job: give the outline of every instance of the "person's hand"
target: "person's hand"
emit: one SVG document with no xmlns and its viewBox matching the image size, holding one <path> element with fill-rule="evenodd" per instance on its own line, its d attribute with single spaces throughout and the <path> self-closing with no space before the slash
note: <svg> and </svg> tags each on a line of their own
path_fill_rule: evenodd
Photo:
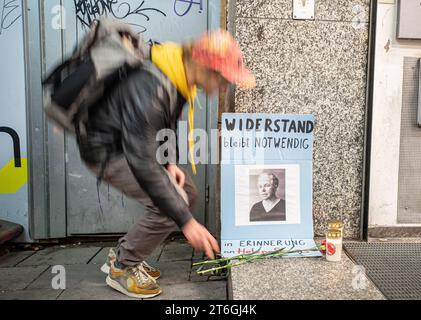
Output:
<svg viewBox="0 0 421 320">
<path fill-rule="evenodd" d="M 200 224 L 193 218 L 183 226 L 182 230 L 185 236 L 194 249 L 205 252 L 206 256 L 211 259 L 215 259 L 215 252 L 220 253 L 218 242 L 216 240 L 203 225 Z"/>
<path fill-rule="evenodd" d="M 176 165 L 172 164 L 170 164 L 167 166 L 167 170 L 170 174 L 172 176 L 176 179 L 178 185 L 182 188 L 184 187 L 185 181 L 185 175 L 183 171 Z"/>
</svg>

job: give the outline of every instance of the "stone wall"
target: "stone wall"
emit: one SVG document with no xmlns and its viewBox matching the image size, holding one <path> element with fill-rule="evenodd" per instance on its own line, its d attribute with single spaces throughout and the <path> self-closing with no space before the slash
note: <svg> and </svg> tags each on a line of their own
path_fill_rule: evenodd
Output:
<svg viewBox="0 0 421 320">
<path fill-rule="evenodd" d="M 313 207 L 315 234 L 321 236 L 326 230 L 326 222 L 331 218 L 342 218 L 345 223 L 345 237 L 354 238 L 359 237 L 362 187 L 366 82 L 368 40 L 369 0 L 316 0 L 316 15 L 314 21 L 300 21 L 292 19 L 292 0 L 229 0 L 228 5 L 228 29 L 233 30 L 243 49 L 247 65 L 253 70 L 257 78 L 257 87 L 250 91 L 237 90 L 235 94 L 235 112 L 252 112 L 313 114 L 316 118 L 314 165 L 314 196 Z"/>
</svg>

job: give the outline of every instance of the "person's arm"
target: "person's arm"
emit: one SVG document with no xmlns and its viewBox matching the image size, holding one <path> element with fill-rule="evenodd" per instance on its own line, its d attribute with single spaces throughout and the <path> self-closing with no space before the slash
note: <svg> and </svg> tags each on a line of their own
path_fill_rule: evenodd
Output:
<svg viewBox="0 0 421 320">
<path fill-rule="evenodd" d="M 170 108 L 165 104 L 169 103 L 169 99 L 166 95 L 159 96 L 157 86 L 159 85 L 157 80 L 147 74 L 139 73 L 128 78 L 125 86 L 121 88 L 121 109 L 122 143 L 124 153 L 131 169 L 139 184 L 150 197 L 155 205 L 160 209 L 161 213 L 166 215 L 173 219 L 181 229 L 192 217 L 192 215 L 187 204 L 171 182 L 165 170 L 165 167 L 158 163 L 156 156 L 156 151 L 158 147 L 158 143 L 156 139 L 158 130 L 165 128 L 166 121 L 164 108 Z"/>
<path fill-rule="evenodd" d="M 156 156 L 158 145 L 156 135 L 159 130 L 166 127 L 167 122 L 165 108 L 168 108 L 169 97 L 164 95 L 159 97 L 156 79 L 140 74 L 132 78 L 120 92 L 123 101 L 121 117 L 122 125 L 122 139 L 123 149 L 130 167 L 138 182 L 159 209 L 161 213 L 173 219 L 181 229 L 189 242 L 197 250 L 202 250 L 210 259 L 214 259 L 214 252 L 220 252 L 218 243 L 208 230 L 194 219 L 187 204 L 171 182 L 164 166 L 158 163 Z M 162 93 L 166 91 L 158 90 Z"/>
</svg>

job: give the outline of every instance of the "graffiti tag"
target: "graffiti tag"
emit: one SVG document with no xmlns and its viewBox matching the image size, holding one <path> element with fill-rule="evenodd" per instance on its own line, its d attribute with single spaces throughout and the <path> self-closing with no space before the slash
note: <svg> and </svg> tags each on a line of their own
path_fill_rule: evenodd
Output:
<svg viewBox="0 0 421 320">
<path fill-rule="evenodd" d="M 110 15 L 118 19 L 124 19 L 131 16 L 139 16 L 148 21 L 150 20 L 150 14 L 155 13 L 166 17 L 166 14 L 162 11 L 156 8 L 145 6 L 145 0 L 141 1 L 136 5 L 133 6 L 127 2 L 120 2 L 117 0 L 74 0 L 77 21 L 81 24 L 83 28 L 91 26 L 92 23 L 103 15 Z M 139 28 L 139 33 L 143 33 L 147 30 L 145 26 L 137 24 L 131 23 L 130 24 Z"/>
<path fill-rule="evenodd" d="M 20 7 L 20 1 L 16 0 L 3 0 L 2 4 L 0 8 L 1 12 L 0 29 L 0 35 L 1 35 L 3 31 L 8 29 L 13 26 L 13 25 L 21 16 L 22 15 L 19 9 Z"/>
<path fill-rule="evenodd" d="M 188 14 L 194 5 L 199 7 L 199 13 L 203 13 L 203 0 L 175 0 L 174 5 L 174 11 L 178 16 L 182 17 Z"/>
</svg>

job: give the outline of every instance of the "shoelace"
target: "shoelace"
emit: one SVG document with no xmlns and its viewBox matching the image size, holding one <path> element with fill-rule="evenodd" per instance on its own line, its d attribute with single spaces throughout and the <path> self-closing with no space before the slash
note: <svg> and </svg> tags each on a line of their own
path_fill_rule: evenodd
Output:
<svg viewBox="0 0 421 320">
<path fill-rule="evenodd" d="M 148 281 L 149 280 L 153 282 L 154 283 L 156 283 L 155 279 L 154 279 L 150 276 L 147 273 L 141 264 L 140 264 L 137 266 L 132 268 L 134 274 L 138 282 L 138 284 L 142 284 Z"/>
<path fill-rule="evenodd" d="M 156 282 L 156 280 L 146 272 L 148 270 L 153 272 L 158 270 L 157 269 L 151 266 L 145 261 L 144 261 L 136 267 L 135 268 L 139 270 L 133 270 L 135 275 L 137 279 L 140 283 L 144 282 L 141 280 L 147 281 L 146 277 L 147 277 L 154 282 Z M 116 258 L 116 255 L 113 249 L 110 249 L 109 255 L 109 259 L 110 261 Z"/>
</svg>

